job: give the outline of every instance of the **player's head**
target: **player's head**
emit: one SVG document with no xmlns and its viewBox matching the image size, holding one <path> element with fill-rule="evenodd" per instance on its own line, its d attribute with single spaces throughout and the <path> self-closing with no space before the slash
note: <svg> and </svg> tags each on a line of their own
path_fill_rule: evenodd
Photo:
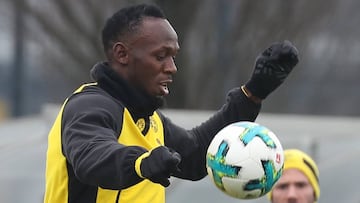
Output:
<svg viewBox="0 0 360 203">
<path fill-rule="evenodd" d="M 312 203 L 316 202 L 319 198 L 320 194 L 319 179 L 319 171 L 317 166 L 314 160 L 308 155 L 302 151 L 295 149 L 289 149 L 284 151 L 285 157 L 283 174 L 268 195 L 272 203 L 283 203 L 287 202 L 308 203 Z"/>
<path fill-rule="evenodd" d="M 169 93 L 168 84 L 172 82 L 172 76 L 177 70 L 174 62 L 174 58 L 179 49 L 177 34 L 166 18 L 162 10 L 155 5 L 141 4 L 121 9 L 108 19 L 102 33 L 103 46 L 108 60 L 112 68 L 127 81 L 136 88 L 142 90 L 151 96 L 162 97 Z"/>
<path fill-rule="evenodd" d="M 109 57 L 108 55 L 112 48 L 114 44 L 118 41 L 126 41 L 126 38 L 136 33 L 140 24 L 144 17 L 152 17 L 165 19 L 165 15 L 161 9 L 155 5 L 140 4 L 134 6 L 126 7 L 119 10 L 115 13 L 109 18 L 108 18 L 104 27 L 102 31 L 102 41 L 105 54 Z"/>
</svg>

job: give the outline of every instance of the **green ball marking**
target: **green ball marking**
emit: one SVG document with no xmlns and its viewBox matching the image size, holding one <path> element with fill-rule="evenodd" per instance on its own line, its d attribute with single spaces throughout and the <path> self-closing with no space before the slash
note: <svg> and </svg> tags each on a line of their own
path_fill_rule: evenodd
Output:
<svg viewBox="0 0 360 203">
<path fill-rule="evenodd" d="M 225 163 L 225 158 L 227 153 L 229 149 L 229 146 L 227 142 L 223 141 L 222 142 L 219 146 L 217 153 L 214 155 L 208 154 L 207 157 L 207 163 L 208 165 L 211 169 L 213 174 L 213 178 L 216 185 L 216 186 L 222 190 L 224 190 L 224 188 L 222 180 L 223 177 L 229 177 L 236 178 L 241 168 L 241 167 L 237 166 L 229 165 Z"/>
</svg>

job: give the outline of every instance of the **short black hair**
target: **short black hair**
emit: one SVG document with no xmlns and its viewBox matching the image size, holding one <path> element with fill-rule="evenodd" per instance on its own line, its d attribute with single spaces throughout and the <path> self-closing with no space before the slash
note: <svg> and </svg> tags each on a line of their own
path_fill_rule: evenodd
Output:
<svg viewBox="0 0 360 203">
<path fill-rule="evenodd" d="M 103 46 L 105 53 L 112 47 L 115 42 L 128 33 L 135 32 L 136 30 L 136 26 L 140 24 L 141 20 L 145 17 L 153 17 L 165 19 L 166 18 L 164 13 L 159 7 L 154 4 L 138 4 L 132 6 L 126 7 L 119 10 L 115 13 L 109 18 L 108 18 L 102 31 L 102 40 Z"/>
</svg>

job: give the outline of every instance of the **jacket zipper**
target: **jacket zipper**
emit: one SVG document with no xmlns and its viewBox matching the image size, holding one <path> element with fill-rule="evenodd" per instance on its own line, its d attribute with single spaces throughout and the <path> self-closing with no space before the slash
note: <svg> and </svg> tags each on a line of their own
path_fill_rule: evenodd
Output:
<svg viewBox="0 0 360 203">
<path fill-rule="evenodd" d="M 115 203 L 118 203 L 119 201 L 120 193 L 120 189 L 117 194 L 116 200 Z"/>
</svg>

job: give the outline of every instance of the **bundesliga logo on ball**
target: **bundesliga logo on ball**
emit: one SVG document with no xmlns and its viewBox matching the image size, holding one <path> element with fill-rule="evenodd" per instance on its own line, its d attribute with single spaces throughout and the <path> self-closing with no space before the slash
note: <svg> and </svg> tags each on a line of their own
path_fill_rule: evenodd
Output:
<svg viewBox="0 0 360 203">
<path fill-rule="evenodd" d="M 260 197 L 268 193 L 282 174 L 284 159 L 283 149 L 279 140 L 275 134 L 266 127 L 253 122 L 238 122 L 229 125 L 220 130 L 209 145 L 206 157 L 206 165 L 209 176 L 212 180 L 218 189 L 233 197 L 241 199 L 252 199 Z"/>
</svg>

